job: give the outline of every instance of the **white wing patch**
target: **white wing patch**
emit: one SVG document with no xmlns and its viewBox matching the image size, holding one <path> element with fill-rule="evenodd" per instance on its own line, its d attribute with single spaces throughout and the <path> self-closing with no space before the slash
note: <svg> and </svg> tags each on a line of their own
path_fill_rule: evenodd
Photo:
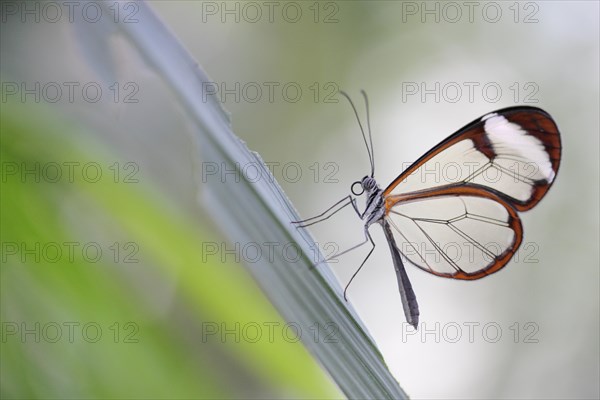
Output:
<svg viewBox="0 0 600 400">
<path fill-rule="evenodd" d="M 549 155 L 545 149 L 543 144 L 539 139 L 523 130 L 519 125 L 508 121 L 504 116 L 493 113 L 481 118 L 485 122 L 484 129 L 491 143 L 495 153 L 500 154 L 504 154 L 509 153 L 520 156 L 520 158 L 534 164 L 543 178 L 550 184 L 554 179 L 555 175 Z"/>
</svg>

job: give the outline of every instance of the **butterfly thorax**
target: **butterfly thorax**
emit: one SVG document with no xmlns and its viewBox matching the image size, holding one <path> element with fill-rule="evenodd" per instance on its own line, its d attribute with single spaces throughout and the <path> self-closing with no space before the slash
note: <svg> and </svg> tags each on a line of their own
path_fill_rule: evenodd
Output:
<svg viewBox="0 0 600 400">
<path fill-rule="evenodd" d="M 383 191 L 379 186 L 374 178 L 367 176 L 362 179 L 361 184 L 366 193 L 367 197 L 366 209 L 361 218 L 365 221 L 365 225 L 369 226 L 374 223 L 382 220 L 385 214 L 384 199 L 382 195 Z"/>
</svg>

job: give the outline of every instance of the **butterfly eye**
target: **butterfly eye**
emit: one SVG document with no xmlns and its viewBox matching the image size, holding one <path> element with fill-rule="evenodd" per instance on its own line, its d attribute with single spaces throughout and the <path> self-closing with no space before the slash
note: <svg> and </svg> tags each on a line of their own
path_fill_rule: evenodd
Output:
<svg viewBox="0 0 600 400">
<path fill-rule="evenodd" d="M 364 189 L 361 181 L 357 181 L 353 183 L 351 187 L 351 191 L 355 196 L 359 196 L 363 194 L 365 190 Z M 360 191 L 356 190 L 354 186 L 358 185 Z"/>
</svg>

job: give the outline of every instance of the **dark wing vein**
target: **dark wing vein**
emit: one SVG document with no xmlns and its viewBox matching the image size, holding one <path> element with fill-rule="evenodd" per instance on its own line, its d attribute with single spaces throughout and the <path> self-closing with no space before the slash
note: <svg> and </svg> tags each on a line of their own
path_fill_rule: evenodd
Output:
<svg viewBox="0 0 600 400">
<path fill-rule="evenodd" d="M 416 248 L 412 242 L 408 240 L 408 239 L 397 226 L 392 219 L 387 220 L 402 237 L 407 244 L 412 248 L 421 259 L 424 264 L 432 271 L 434 271 L 433 270 L 426 260 L 420 253 L 418 249 Z M 399 215 L 410 219 L 410 217 L 408 217 L 399 213 L 396 213 Z M 405 254 L 401 251 L 400 251 L 403 256 L 408 260 L 408 259 Z"/>
<path fill-rule="evenodd" d="M 421 222 L 447 225 L 453 231 L 461 237 L 466 240 L 484 253 L 492 259 L 497 257 L 482 244 L 461 229 L 454 225 L 455 222 L 465 219 L 469 219 L 502 227 L 510 227 L 506 221 L 478 214 L 469 213 L 466 204 L 463 199 L 459 197 L 464 207 L 465 211 L 462 215 L 446 220 L 442 219 L 410 217 L 393 209 L 389 212 L 408 219 L 412 221 L 444 259 L 454 268 L 458 271 L 465 272 L 454 260 L 453 261 L 433 239 L 423 226 L 418 223 Z M 415 252 L 431 271 L 433 270 L 419 250 L 404 234 L 390 218 L 389 222 L 405 241 Z M 402 252 L 401 252 L 406 259 L 410 259 Z"/>
</svg>

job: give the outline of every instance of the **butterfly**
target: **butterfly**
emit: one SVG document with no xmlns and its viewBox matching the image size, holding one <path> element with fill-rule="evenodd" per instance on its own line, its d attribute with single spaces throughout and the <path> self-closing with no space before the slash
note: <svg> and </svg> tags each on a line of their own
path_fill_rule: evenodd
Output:
<svg viewBox="0 0 600 400">
<path fill-rule="evenodd" d="M 416 329 L 419 321 L 419 308 L 415 294 L 404 266 L 404 260 L 427 272 L 440 277 L 463 280 L 476 280 L 490 275 L 500 270 L 510 261 L 522 242 L 523 229 L 519 213 L 530 210 L 543 198 L 556 178 L 561 158 L 561 138 L 556 124 L 548 113 L 537 107 L 521 106 L 505 108 L 487 114 L 466 125 L 431 149 L 406 169 L 383 190 L 375 179 L 374 151 L 370 126 L 368 98 L 365 92 L 361 90 L 366 108 L 368 140 L 354 103 L 345 92 L 339 92 L 349 101 L 359 125 L 370 161 L 371 173 L 351 185 L 351 194 L 336 203 L 324 212 L 312 218 L 293 222 L 302 228 L 325 220 L 350 204 L 364 223 L 364 241 L 329 258 L 336 258 L 367 243 L 371 243 L 371 249 L 344 289 L 345 300 L 347 288 L 376 248 L 368 228 L 375 223 L 382 227 L 391 252 L 406 320 Z M 366 194 L 366 208 L 361 212 L 355 199 Z"/>
</svg>

